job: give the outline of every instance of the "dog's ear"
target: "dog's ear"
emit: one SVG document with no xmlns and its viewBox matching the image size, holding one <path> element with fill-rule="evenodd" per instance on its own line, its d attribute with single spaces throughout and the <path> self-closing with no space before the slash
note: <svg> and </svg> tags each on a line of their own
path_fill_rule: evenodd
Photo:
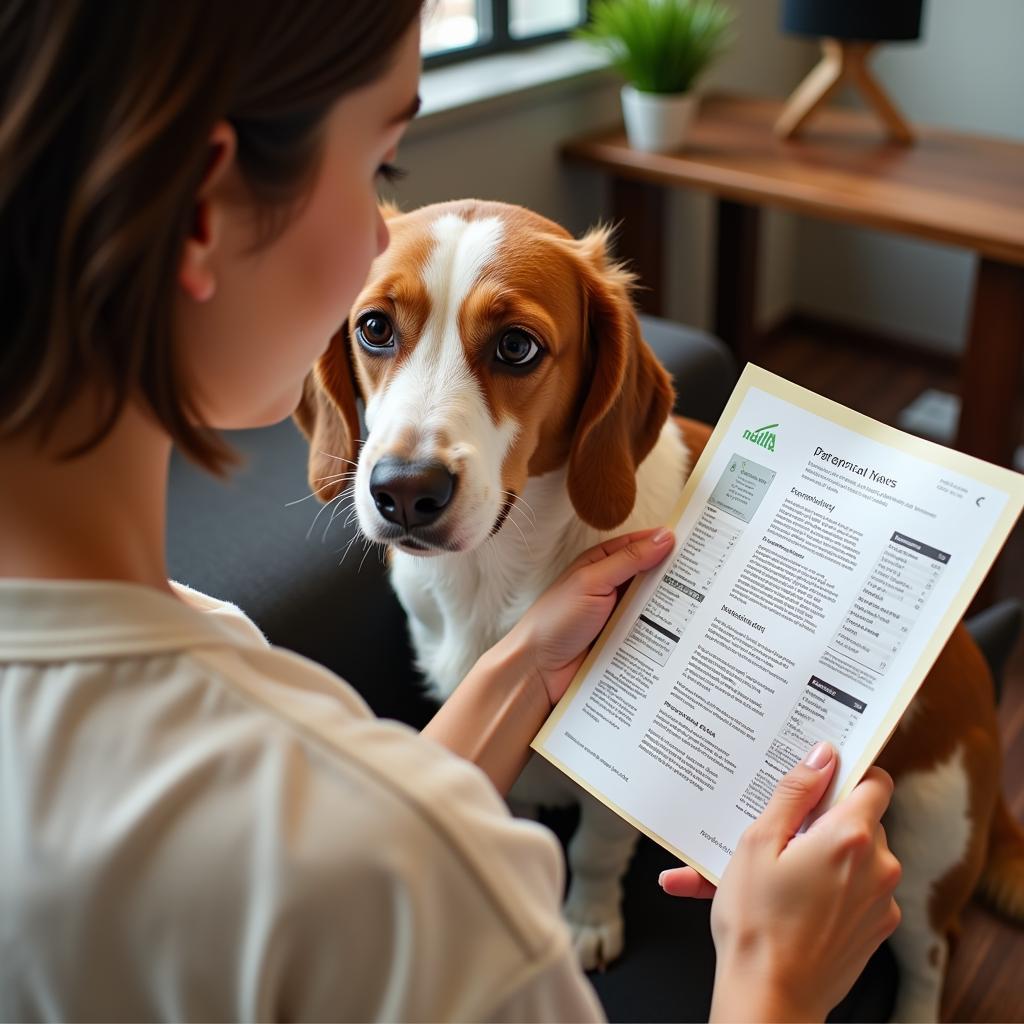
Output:
<svg viewBox="0 0 1024 1024">
<path fill-rule="evenodd" d="M 573 244 L 579 261 L 585 298 L 584 328 L 587 332 L 586 381 L 582 406 L 571 447 L 568 472 L 568 494 L 579 517 L 596 529 L 612 530 L 625 521 L 636 502 L 636 469 L 653 447 L 673 406 L 674 392 L 670 377 L 642 337 L 631 297 L 634 275 L 608 258 L 609 228 L 597 228 Z"/>
<path fill-rule="evenodd" d="M 360 422 L 356 403 L 358 391 L 349 356 L 347 324 L 333 336 L 327 351 L 317 362 L 305 379 L 302 398 L 293 418 L 309 441 L 308 476 L 310 487 L 320 501 L 327 502 L 338 496 L 348 485 L 351 477 L 347 475 L 355 469 L 357 442 L 360 436 Z"/>
</svg>

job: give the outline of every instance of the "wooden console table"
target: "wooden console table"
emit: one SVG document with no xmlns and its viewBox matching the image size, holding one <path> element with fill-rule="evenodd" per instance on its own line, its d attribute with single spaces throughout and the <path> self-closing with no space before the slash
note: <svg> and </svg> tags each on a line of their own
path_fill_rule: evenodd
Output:
<svg viewBox="0 0 1024 1024">
<path fill-rule="evenodd" d="M 1020 439 L 1017 409 L 1024 352 L 1024 145 L 923 127 L 917 143 L 909 147 L 884 142 L 873 119 L 857 111 L 830 109 L 821 113 L 803 138 L 780 142 L 771 131 L 782 105 L 780 101 L 722 96 L 705 98 L 694 124 L 691 143 L 679 154 L 652 154 L 631 150 L 620 132 L 570 142 L 562 151 L 565 159 L 606 171 L 612 179 L 614 219 L 620 223 L 620 254 L 632 262 L 645 288 L 638 301 L 650 313 L 663 311 L 666 188 L 686 187 L 710 193 L 718 199 L 715 329 L 743 361 L 753 354 L 756 343 L 755 314 L 759 208 L 771 207 L 970 249 L 979 255 L 969 336 L 961 365 L 961 413 L 955 445 L 961 450 L 1007 466 Z"/>
</svg>

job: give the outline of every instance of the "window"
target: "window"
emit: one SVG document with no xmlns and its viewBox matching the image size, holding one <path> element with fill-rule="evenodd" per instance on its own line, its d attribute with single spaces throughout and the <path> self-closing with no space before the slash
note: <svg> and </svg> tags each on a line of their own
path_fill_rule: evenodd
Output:
<svg viewBox="0 0 1024 1024">
<path fill-rule="evenodd" d="M 581 24 L 586 18 L 586 4 L 582 4 L 577 0 L 511 0 L 509 8 L 509 32 L 512 37 L 518 39 L 531 38 L 556 32 L 564 32 Z"/>
<path fill-rule="evenodd" d="M 478 0 L 438 0 L 428 13 L 423 25 L 421 47 L 424 57 L 440 53 L 447 53 L 473 47 L 480 41 L 480 19 L 478 11 Z"/>
<path fill-rule="evenodd" d="M 586 20 L 587 0 L 433 0 L 423 24 L 422 51 L 428 66 L 511 49 L 563 36 Z"/>
</svg>

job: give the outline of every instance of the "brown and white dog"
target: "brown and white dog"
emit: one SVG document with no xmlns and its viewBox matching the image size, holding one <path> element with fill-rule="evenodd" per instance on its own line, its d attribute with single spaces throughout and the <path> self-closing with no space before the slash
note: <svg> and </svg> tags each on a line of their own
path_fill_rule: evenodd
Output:
<svg viewBox="0 0 1024 1024">
<path fill-rule="evenodd" d="M 352 495 L 360 529 L 369 540 L 390 546 L 392 582 L 407 613 L 419 665 L 440 698 L 449 695 L 481 654 L 505 634 L 534 600 L 581 551 L 609 535 L 665 522 L 709 433 L 708 427 L 671 417 L 672 384 L 642 338 L 630 297 L 631 276 L 609 260 L 604 229 L 576 241 L 557 225 L 520 207 L 465 200 L 402 214 L 387 210 L 392 245 L 376 262 L 348 322 L 310 375 L 296 418 L 310 440 L 309 477 L 320 500 L 339 503 L 348 492 L 337 459 L 355 460 L 360 429 L 356 399 L 364 399 L 367 439 L 357 458 Z M 1001 762 L 991 680 L 985 662 L 964 629 L 959 626 L 881 758 L 898 783 L 886 824 L 890 843 L 905 867 L 898 897 L 904 920 L 892 941 L 902 971 L 898 1019 L 937 1020 L 948 945 L 960 911 L 978 884 L 1000 910 L 1024 921 L 1024 835 L 1008 813 L 1000 791 Z M 588 969 L 616 958 L 623 946 L 620 885 L 637 833 L 545 762 L 532 759 L 513 795 L 542 804 L 580 802 L 580 824 L 568 847 L 572 882 L 565 907 L 581 961 Z"/>
</svg>

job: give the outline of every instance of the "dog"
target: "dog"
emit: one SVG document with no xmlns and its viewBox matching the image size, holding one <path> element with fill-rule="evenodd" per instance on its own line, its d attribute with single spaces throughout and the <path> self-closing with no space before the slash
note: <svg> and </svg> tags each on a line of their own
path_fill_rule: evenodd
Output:
<svg viewBox="0 0 1024 1024">
<path fill-rule="evenodd" d="M 672 415 L 673 384 L 643 339 L 631 299 L 632 275 L 609 257 L 610 230 L 598 227 L 579 239 L 539 215 L 507 204 L 470 200 L 433 205 L 408 213 L 385 208 L 392 245 L 376 261 L 349 317 L 307 379 L 296 419 L 309 441 L 309 483 L 322 502 L 338 502 L 350 492 L 336 468 L 340 457 L 356 465 L 351 492 L 360 530 L 368 539 L 390 548 L 392 583 L 405 609 L 419 667 L 439 698 L 449 695 L 483 652 L 503 637 L 536 598 L 580 552 L 611 535 L 666 522 L 711 428 Z M 897 1020 L 937 1020 L 949 944 L 962 908 L 977 888 L 1005 915 L 1024 921 L 1024 833 L 1008 812 L 1000 787 L 1001 760 L 992 681 L 984 658 L 961 624 L 957 628 L 878 761 L 893 775 L 897 787 L 884 827 L 905 870 L 897 894 L 904 919 L 891 941 L 901 972 Z M 572 879 L 564 908 L 584 968 L 607 965 L 623 951 L 621 881 L 638 837 L 634 829 L 537 756 L 516 784 L 513 797 L 542 804 L 580 803 L 580 823 L 567 848 Z M 366 438 L 356 460 L 360 398 L 365 404 Z"/>
</svg>

